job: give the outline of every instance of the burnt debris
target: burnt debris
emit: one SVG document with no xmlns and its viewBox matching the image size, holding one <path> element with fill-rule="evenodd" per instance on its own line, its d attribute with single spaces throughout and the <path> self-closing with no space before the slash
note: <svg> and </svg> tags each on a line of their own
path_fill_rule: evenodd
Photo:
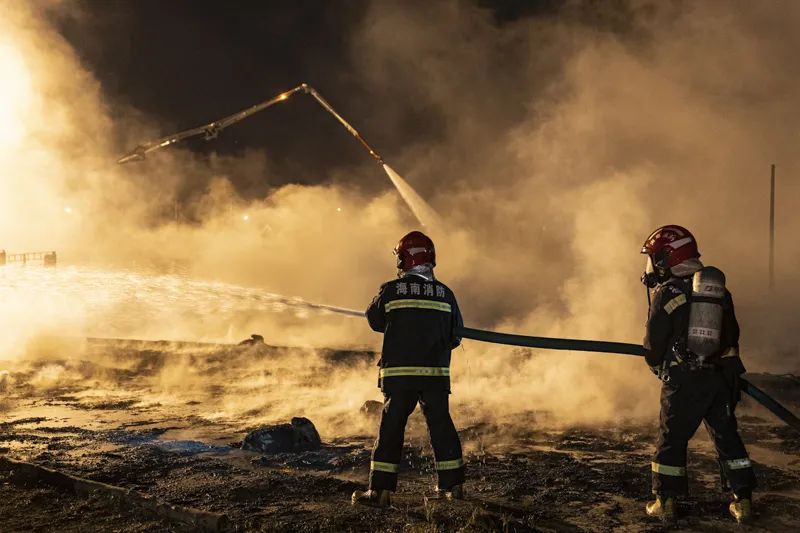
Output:
<svg viewBox="0 0 800 533">
<path fill-rule="evenodd" d="M 242 449 L 267 454 L 308 451 L 320 449 L 322 445 L 321 438 L 314 425 L 309 419 L 302 417 L 293 417 L 290 424 L 280 424 L 263 427 L 248 433 L 242 444 Z"/>
</svg>

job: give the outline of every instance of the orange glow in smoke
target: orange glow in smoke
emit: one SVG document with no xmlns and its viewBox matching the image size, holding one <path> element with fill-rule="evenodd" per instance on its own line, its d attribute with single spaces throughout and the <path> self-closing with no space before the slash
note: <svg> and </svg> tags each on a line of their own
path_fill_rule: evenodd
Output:
<svg viewBox="0 0 800 533">
<path fill-rule="evenodd" d="M 18 144 L 25 134 L 25 124 L 24 119 L 25 111 L 29 104 L 31 91 L 31 82 L 29 73 L 21 54 L 13 47 L 4 43 L 0 43 L 0 147 Z"/>
</svg>

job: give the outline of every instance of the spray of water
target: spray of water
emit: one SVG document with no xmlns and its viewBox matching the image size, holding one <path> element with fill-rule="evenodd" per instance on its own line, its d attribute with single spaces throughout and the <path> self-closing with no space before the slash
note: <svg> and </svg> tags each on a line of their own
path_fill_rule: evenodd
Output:
<svg viewBox="0 0 800 533">
<path fill-rule="evenodd" d="M 409 207 L 417 219 L 422 225 L 435 230 L 441 227 L 441 219 L 431 206 L 416 192 L 412 186 L 387 164 L 383 163 L 383 167 L 386 173 L 405 202 Z"/>
<path fill-rule="evenodd" d="M 316 321 L 334 318 L 329 315 L 363 317 L 362 313 L 354 310 L 309 302 L 299 297 L 288 297 L 227 283 L 199 280 L 176 274 L 157 274 L 138 271 L 118 271 L 80 267 L 61 267 L 53 269 L 7 266 L 0 268 L 0 312 L 8 321 L 3 329 L 3 346 L 10 347 L 14 336 L 21 342 L 36 332 L 74 336 L 79 335 L 94 337 L 130 337 L 150 339 L 184 340 L 188 338 L 216 342 L 231 342 L 241 339 L 249 327 L 268 332 L 271 339 L 290 343 L 291 338 L 277 335 L 271 324 L 277 319 L 285 327 L 303 328 Z"/>
</svg>

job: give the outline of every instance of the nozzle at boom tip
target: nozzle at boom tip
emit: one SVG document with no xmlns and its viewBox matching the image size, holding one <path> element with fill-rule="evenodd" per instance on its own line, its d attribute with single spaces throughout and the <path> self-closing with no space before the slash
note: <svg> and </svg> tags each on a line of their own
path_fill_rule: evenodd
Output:
<svg viewBox="0 0 800 533">
<path fill-rule="evenodd" d="M 379 164 L 384 165 L 386 165 L 386 163 L 382 156 L 373 150 L 370 150 L 370 155 L 377 160 Z"/>
<path fill-rule="evenodd" d="M 146 158 L 146 152 L 142 146 L 138 146 L 137 148 L 125 155 L 118 159 L 117 162 L 119 164 L 127 164 L 125 163 L 144 161 Z"/>
</svg>

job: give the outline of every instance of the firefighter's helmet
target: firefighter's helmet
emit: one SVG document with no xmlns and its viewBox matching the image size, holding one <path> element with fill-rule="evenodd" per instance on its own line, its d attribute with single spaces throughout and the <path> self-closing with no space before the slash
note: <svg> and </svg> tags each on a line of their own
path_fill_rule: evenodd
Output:
<svg viewBox="0 0 800 533">
<path fill-rule="evenodd" d="M 417 231 L 412 231 L 400 239 L 394 250 L 397 260 L 397 268 L 403 271 L 407 271 L 415 266 L 428 264 L 432 267 L 436 265 L 436 257 L 434 243 L 430 238 L 421 232 Z"/>
<path fill-rule="evenodd" d="M 641 253 L 649 256 L 653 265 L 656 269 L 665 271 L 689 259 L 700 257 L 696 240 L 692 234 L 686 228 L 675 225 L 667 225 L 657 229 L 648 237 L 643 245 Z"/>
</svg>

